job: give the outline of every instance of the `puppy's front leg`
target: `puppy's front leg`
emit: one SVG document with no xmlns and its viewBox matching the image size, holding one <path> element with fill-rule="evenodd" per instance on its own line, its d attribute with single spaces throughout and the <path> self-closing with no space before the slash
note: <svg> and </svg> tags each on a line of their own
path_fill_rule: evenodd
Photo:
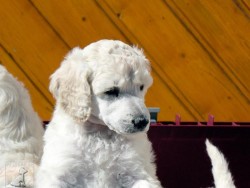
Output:
<svg viewBox="0 0 250 188">
<path fill-rule="evenodd" d="M 145 180 L 140 180 L 136 181 L 134 185 L 133 184 L 132 188 L 151 188 L 149 182 Z"/>
<path fill-rule="evenodd" d="M 161 186 L 157 184 L 153 184 L 145 180 L 139 180 L 137 181 L 136 181 L 132 187 L 133 188 L 161 188 Z"/>
</svg>

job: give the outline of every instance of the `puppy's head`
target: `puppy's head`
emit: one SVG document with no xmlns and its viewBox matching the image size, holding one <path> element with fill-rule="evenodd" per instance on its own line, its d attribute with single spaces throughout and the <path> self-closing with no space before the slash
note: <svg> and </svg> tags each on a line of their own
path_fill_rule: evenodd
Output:
<svg viewBox="0 0 250 188">
<path fill-rule="evenodd" d="M 150 115 L 144 103 L 144 97 L 147 90 L 152 83 L 152 78 L 150 75 L 150 66 L 149 62 L 138 48 L 129 46 L 119 41 L 107 40 L 101 40 L 88 46 L 83 49 L 75 48 L 66 58 L 59 69 L 52 75 L 50 89 L 57 100 L 59 105 L 78 122 L 83 122 L 87 120 L 96 119 L 106 125 L 111 129 L 119 133 L 124 134 L 134 133 L 148 130 Z"/>
</svg>

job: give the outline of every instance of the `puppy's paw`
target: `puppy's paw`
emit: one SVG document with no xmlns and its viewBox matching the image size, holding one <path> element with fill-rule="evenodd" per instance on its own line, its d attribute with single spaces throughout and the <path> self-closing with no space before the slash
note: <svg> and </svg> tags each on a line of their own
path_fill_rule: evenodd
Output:
<svg viewBox="0 0 250 188">
<path fill-rule="evenodd" d="M 144 180 L 139 180 L 137 181 L 136 181 L 134 185 L 133 184 L 132 188 L 151 188 L 150 183 L 148 181 Z"/>
</svg>

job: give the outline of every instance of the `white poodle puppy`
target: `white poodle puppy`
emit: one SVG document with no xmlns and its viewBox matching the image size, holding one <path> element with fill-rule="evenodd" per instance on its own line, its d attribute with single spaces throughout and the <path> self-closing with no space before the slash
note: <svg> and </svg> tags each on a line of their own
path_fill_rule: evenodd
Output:
<svg viewBox="0 0 250 188">
<path fill-rule="evenodd" d="M 85 49 L 76 48 L 71 51 L 62 63 L 60 67 L 51 77 L 50 89 L 56 99 L 56 106 L 52 120 L 48 126 L 45 136 L 45 146 L 41 164 L 37 177 L 36 184 L 37 188 L 139 188 L 156 188 L 161 186 L 156 176 L 156 170 L 151 146 L 146 133 L 149 128 L 150 115 L 144 103 L 144 95 L 152 83 L 152 78 L 150 75 L 150 66 L 149 62 L 138 48 L 129 46 L 119 41 L 109 40 L 102 40 L 88 45 Z"/>
<path fill-rule="evenodd" d="M 0 64 L 0 187 L 7 186 L 10 182 L 12 178 L 16 178 L 16 174 L 18 174 L 19 170 L 25 166 L 29 172 L 27 174 L 27 180 L 32 181 L 31 183 L 26 183 L 26 185 L 30 187 L 33 181 L 34 179 L 33 174 L 35 166 L 39 163 L 42 151 L 43 141 L 42 139 L 44 132 L 41 121 L 36 113 L 34 112 L 29 95 L 23 84 L 18 81 Z"/>
</svg>

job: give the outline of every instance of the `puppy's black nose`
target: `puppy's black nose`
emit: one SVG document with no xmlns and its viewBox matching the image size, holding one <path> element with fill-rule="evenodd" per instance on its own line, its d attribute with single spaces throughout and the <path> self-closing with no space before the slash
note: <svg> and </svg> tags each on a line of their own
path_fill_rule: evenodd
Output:
<svg viewBox="0 0 250 188">
<path fill-rule="evenodd" d="M 142 130 L 146 127 L 149 122 L 150 121 L 143 116 L 138 116 L 140 117 L 136 117 L 136 118 L 132 120 L 132 122 L 134 126 L 137 130 Z"/>
</svg>

